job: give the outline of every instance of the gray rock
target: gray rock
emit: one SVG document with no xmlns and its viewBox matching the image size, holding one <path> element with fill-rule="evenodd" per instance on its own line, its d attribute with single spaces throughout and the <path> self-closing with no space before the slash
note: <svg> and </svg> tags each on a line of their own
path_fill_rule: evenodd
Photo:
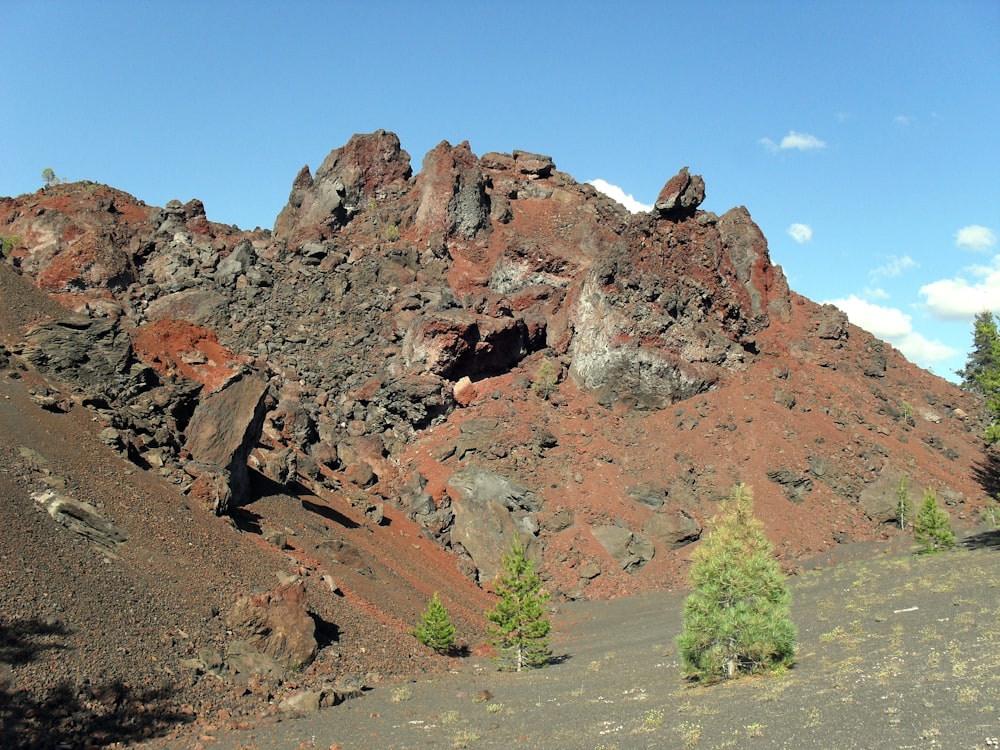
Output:
<svg viewBox="0 0 1000 750">
<path fill-rule="evenodd" d="M 117 526 L 103 518 L 94 506 L 71 498 L 65 495 L 50 490 L 30 496 L 40 505 L 58 522 L 75 533 L 79 534 L 109 554 L 126 541 L 127 537 Z"/>
<path fill-rule="evenodd" d="M 627 491 L 627 495 L 632 499 L 650 508 L 655 509 L 662 507 L 666 501 L 666 491 L 660 484 L 653 482 L 649 482 L 631 487 Z"/>
<path fill-rule="evenodd" d="M 633 573 L 641 568 L 653 557 L 655 550 L 649 539 L 626 528 L 615 525 L 604 525 L 591 528 L 593 535 L 611 557 L 627 572 Z"/>
<path fill-rule="evenodd" d="M 676 549 L 698 540 L 702 532 L 701 526 L 689 515 L 684 510 L 671 513 L 657 513 L 651 516 L 643 526 L 643 532 L 655 542 L 672 549 Z"/>
<path fill-rule="evenodd" d="M 223 286 L 232 286 L 235 282 L 237 277 L 245 272 L 253 263 L 255 259 L 255 253 L 249 240 L 244 239 L 240 241 L 229 255 L 218 264 L 215 273 L 215 281 Z"/>
<path fill-rule="evenodd" d="M 804 501 L 806 495 L 813 490 L 813 480 L 807 476 L 803 476 L 787 468 L 773 470 L 766 471 L 767 477 L 781 486 L 786 497 L 793 502 L 799 503 Z"/>
<path fill-rule="evenodd" d="M 218 497 L 212 499 L 214 511 L 220 515 L 226 513 L 231 506 L 245 501 L 249 488 L 247 459 L 261 436 L 265 411 L 265 399 L 268 389 L 267 383 L 259 376 L 247 376 L 231 382 L 222 390 L 208 395 L 200 401 L 188 425 L 185 448 L 193 461 L 204 466 L 216 468 L 216 477 L 225 472 L 229 475 L 230 498 Z"/>
<path fill-rule="evenodd" d="M 527 554 L 535 560 L 539 556 L 538 544 L 533 535 L 537 530 L 537 522 L 530 514 L 540 509 L 540 502 L 536 494 L 517 482 L 477 467 L 469 466 L 452 473 L 447 484 L 453 499 L 451 508 L 454 513 L 454 520 L 450 535 L 453 543 L 461 544 L 472 559 L 478 571 L 478 582 L 483 583 L 494 579 L 501 569 L 502 557 L 517 538 L 525 545 Z"/>
<path fill-rule="evenodd" d="M 467 466 L 456 471 L 448 478 L 448 486 L 457 490 L 460 496 L 473 498 L 481 500 L 492 499 L 497 501 L 506 508 L 510 510 L 522 509 L 531 512 L 538 512 L 541 508 L 541 502 L 536 493 L 519 483 L 501 475 L 475 466 Z"/>
</svg>

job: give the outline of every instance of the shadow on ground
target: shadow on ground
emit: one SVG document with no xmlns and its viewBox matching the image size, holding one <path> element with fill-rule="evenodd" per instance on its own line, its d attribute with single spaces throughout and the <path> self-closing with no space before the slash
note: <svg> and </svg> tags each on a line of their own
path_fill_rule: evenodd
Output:
<svg viewBox="0 0 1000 750">
<path fill-rule="evenodd" d="M 172 689 L 157 687 L 139 690 L 118 681 L 77 686 L 65 681 L 57 681 L 50 687 L 31 692 L 15 688 L 15 670 L 37 659 L 44 651 L 66 649 L 65 639 L 70 633 L 60 623 L 32 620 L 0 621 L 0 746 L 9 750 L 39 750 L 109 745 L 115 743 L 130 743 L 166 734 L 175 724 L 190 722 L 191 717 L 178 712 L 171 705 Z"/>
</svg>

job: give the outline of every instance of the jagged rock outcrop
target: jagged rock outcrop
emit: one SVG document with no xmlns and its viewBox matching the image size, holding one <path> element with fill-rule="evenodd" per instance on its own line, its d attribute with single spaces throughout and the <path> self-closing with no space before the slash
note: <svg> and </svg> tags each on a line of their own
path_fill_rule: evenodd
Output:
<svg viewBox="0 0 1000 750">
<path fill-rule="evenodd" d="M 786 319 L 791 301 L 782 271 L 769 263 L 763 238 L 744 209 L 734 209 L 720 218 L 706 212 L 679 222 L 660 223 L 649 216 L 637 218 L 630 239 L 601 258 L 588 275 L 575 306 L 571 372 L 584 386 L 600 391 L 602 402 L 624 401 L 653 409 L 710 390 L 728 372 L 744 368 L 748 359 L 759 353 L 756 335 L 769 326 L 771 314 Z"/>
<path fill-rule="evenodd" d="M 103 185 L 71 184 L 0 202 L 0 230 L 10 241 L 8 263 L 81 316 L 73 322 L 45 324 L 12 350 L 49 377 L 74 387 L 35 395 L 95 409 L 101 438 L 144 468 L 152 468 L 220 513 L 235 509 L 246 489 L 248 460 L 275 483 L 330 493 L 380 530 L 398 506 L 437 544 L 458 554 L 462 569 L 484 584 L 496 573 L 501 554 L 515 535 L 528 539 L 557 586 L 577 587 L 560 578 L 562 563 L 603 559 L 598 544 L 617 562 L 586 579 L 588 593 L 633 585 L 679 548 L 694 541 L 733 480 L 748 481 L 786 516 L 804 523 L 822 503 L 848 501 L 838 538 L 869 538 L 884 512 L 857 498 L 893 466 L 920 465 L 920 486 L 935 486 L 943 496 L 973 498 L 975 490 L 951 468 L 972 461 L 975 405 L 939 381 L 922 382 L 896 350 L 850 324 L 843 312 L 796 296 L 769 255 L 766 240 L 743 206 L 718 215 L 702 209 L 706 184 L 686 167 L 667 181 L 652 211 L 632 216 L 619 204 L 557 169 L 552 157 L 520 151 L 474 155 L 468 143 L 441 143 L 428 153 L 417 176 L 396 135 L 377 130 L 330 152 L 318 170 L 301 169 L 271 233 L 212 224 L 198 199 L 153 208 Z M 790 561 L 832 544 L 832 532 L 794 535 L 782 552 Z M 480 487 L 485 475 L 532 491 L 532 498 Z M 542 362 L 549 363 L 553 382 L 538 388 Z"/>
<path fill-rule="evenodd" d="M 453 147 L 448 142 L 443 142 L 425 156 L 418 180 L 419 197 L 416 210 L 415 223 L 418 231 L 428 236 L 436 232 L 472 240 L 480 231 L 490 227 L 491 202 L 487 193 L 488 181 L 476 157 L 472 154 L 468 141 Z"/>
<path fill-rule="evenodd" d="M 412 173 L 409 155 L 401 149 L 399 139 L 395 134 L 380 130 L 370 135 L 356 135 L 342 148 L 336 149 L 328 155 L 313 177 L 304 166 L 294 180 L 288 203 L 276 219 L 274 229 L 275 238 L 296 244 L 329 238 L 358 214 L 365 211 L 377 211 L 380 203 L 395 197 L 404 189 Z"/>
</svg>

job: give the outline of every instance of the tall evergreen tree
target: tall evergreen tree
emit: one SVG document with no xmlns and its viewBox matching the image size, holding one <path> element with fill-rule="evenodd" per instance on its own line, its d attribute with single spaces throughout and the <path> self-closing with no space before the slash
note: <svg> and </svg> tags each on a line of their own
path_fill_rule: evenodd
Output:
<svg viewBox="0 0 1000 750">
<path fill-rule="evenodd" d="M 454 649 L 455 643 L 455 629 L 450 620 L 450 616 L 440 600 L 436 591 L 422 616 L 421 622 L 411 633 L 423 644 L 440 653 L 447 653 Z"/>
<path fill-rule="evenodd" d="M 754 517 L 751 490 L 742 484 L 734 486 L 731 497 L 712 521 L 712 529 L 694 553 L 690 579 L 693 590 L 685 601 L 683 611 L 684 630 L 677 640 L 683 670 L 688 677 L 704 680 L 730 679 L 742 672 L 754 673 L 791 665 L 794 658 L 796 631 L 789 614 L 790 592 L 760 521 Z"/>
<path fill-rule="evenodd" d="M 500 598 L 495 608 L 486 615 L 491 624 L 490 631 L 491 640 L 497 651 L 495 661 L 499 669 L 520 671 L 530 667 L 541 667 L 547 664 L 551 656 L 549 645 L 551 625 L 544 607 L 550 595 L 543 589 L 541 580 L 535 569 L 533 561 L 527 557 L 523 545 L 516 539 L 507 555 L 503 555 L 501 572 L 497 577 L 494 587 Z"/>
<path fill-rule="evenodd" d="M 976 315 L 974 327 L 973 347 L 965 367 L 955 373 L 962 378 L 962 387 L 983 396 L 991 419 L 991 424 L 987 427 L 984 438 L 988 445 L 992 445 L 1000 441 L 1000 332 L 995 315 L 987 310 Z"/>
</svg>

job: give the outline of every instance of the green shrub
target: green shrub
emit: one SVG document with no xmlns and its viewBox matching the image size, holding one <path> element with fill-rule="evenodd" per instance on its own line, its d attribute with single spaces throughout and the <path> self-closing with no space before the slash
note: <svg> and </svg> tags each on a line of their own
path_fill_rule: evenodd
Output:
<svg viewBox="0 0 1000 750">
<path fill-rule="evenodd" d="M 9 257 L 12 251 L 19 245 L 21 240 L 19 236 L 15 235 L 10 235 L 12 236 L 0 237 L 0 253 L 5 258 Z"/>
<path fill-rule="evenodd" d="M 550 358 L 543 361 L 531 386 L 534 391 L 547 400 L 555 391 L 558 383 L 558 374 Z"/>
<path fill-rule="evenodd" d="M 411 633 L 424 645 L 440 653 L 447 653 L 453 650 L 455 645 L 455 629 L 450 620 L 450 616 L 440 600 L 436 591 L 422 616 L 421 622 Z"/>
<path fill-rule="evenodd" d="M 925 492 L 924 501 L 914 521 L 914 537 L 924 554 L 931 554 L 956 547 L 956 537 L 950 523 L 947 513 L 938 506 L 936 495 L 933 490 L 929 489 Z"/>
<path fill-rule="evenodd" d="M 760 521 L 753 516 L 753 504 L 751 490 L 740 483 L 711 523 L 711 530 L 694 554 L 689 578 L 694 591 L 685 599 L 683 611 L 684 630 L 676 640 L 685 677 L 707 681 L 735 678 L 738 674 L 780 670 L 791 664 L 794 658 L 796 631 L 789 614 L 790 592 Z"/>
<path fill-rule="evenodd" d="M 509 553 L 504 556 L 502 562 L 503 568 L 495 583 L 495 591 L 500 597 L 496 607 L 485 615 L 492 624 L 490 631 L 491 642 L 498 652 L 494 660 L 501 671 L 521 671 L 526 668 L 545 666 L 550 660 L 549 637 L 551 625 L 544 607 L 549 595 L 542 587 L 542 582 L 520 541 L 515 541 Z"/>
</svg>

